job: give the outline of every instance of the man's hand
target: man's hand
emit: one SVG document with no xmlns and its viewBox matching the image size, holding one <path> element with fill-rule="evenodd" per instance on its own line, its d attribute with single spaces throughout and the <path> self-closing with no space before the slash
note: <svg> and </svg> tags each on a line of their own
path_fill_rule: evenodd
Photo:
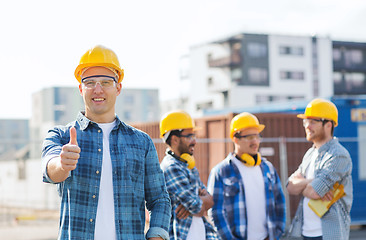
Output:
<svg viewBox="0 0 366 240">
<path fill-rule="evenodd" d="M 71 127 L 70 130 L 70 142 L 62 147 L 62 150 L 60 154 L 60 164 L 61 169 L 68 172 L 75 169 L 77 165 L 80 154 L 79 154 L 81 150 L 77 142 L 77 135 L 75 127 Z"/>
<path fill-rule="evenodd" d="M 293 195 L 297 195 L 302 194 L 307 185 L 313 180 L 311 179 L 307 179 L 299 172 L 295 172 L 290 176 L 287 187 L 288 192 Z"/>
<path fill-rule="evenodd" d="M 55 182 L 61 182 L 65 180 L 68 176 L 70 171 L 74 170 L 77 165 L 81 150 L 77 142 L 77 135 L 75 127 L 70 127 L 70 142 L 62 147 L 62 150 L 59 156 L 51 159 L 47 165 L 47 172 L 49 177 Z"/>
<path fill-rule="evenodd" d="M 177 216 L 178 219 L 186 219 L 190 214 L 191 213 L 187 210 L 186 210 L 184 206 L 180 204 L 176 209 L 175 212 Z"/>
<path fill-rule="evenodd" d="M 327 192 L 321 199 L 323 201 L 331 201 L 333 199 L 334 195 L 333 191 L 331 190 Z"/>
<path fill-rule="evenodd" d="M 206 189 L 201 189 L 203 188 L 199 189 L 199 196 L 204 196 L 208 195 L 208 191 L 207 193 Z"/>
<path fill-rule="evenodd" d="M 202 205 L 201 210 L 200 212 L 194 215 L 194 216 L 201 217 L 205 216 L 208 209 L 212 208 L 213 204 L 214 204 L 213 199 L 213 197 L 204 189 L 199 189 L 199 195 L 202 201 Z"/>
</svg>

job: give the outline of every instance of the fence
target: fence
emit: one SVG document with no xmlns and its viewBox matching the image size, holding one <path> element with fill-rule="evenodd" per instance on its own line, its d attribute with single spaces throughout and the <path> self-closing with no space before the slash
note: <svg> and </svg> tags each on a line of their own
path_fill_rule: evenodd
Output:
<svg viewBox="0 0 366 240">
<path fill-rule="evenodd" d="M 55 187 L 41 183 L 40 159 L 28 159 L 16 160 L 15 155 L 7 160 L 0 161 L 0 210 L 0 219 L 2 213 L 6 213 L 8 208 L 32 208 L 32 206 L 38 209 L 56 209 L 59 203 Z M 289 175 L 296 170 L 299 165 L 306 150 L 311 147 L 311 143 L 307 142 L 304 137 L 264 137 L 261 142 L 260 151 L 262 155 L 272 162 L 279 174 L 283 185 L 284 185 Z M 365 174 L 363 170 L 366 164 L 364 160 L 359 157 L 359 151 L 366 151 L 365 147 L 358 146 L 366 146 L 366 139 L 354 138 L 339 138 L 340 141 L 349 151 L 353 160 L 354 202 L 352 212 L 352 218 L 353 222 L 366 224 L 366 208 L 363 202 L 366 197 Z M 233 144 L 229 138 L 198 138 L 194 154 L 196 161 L 196 165 L 200 173 L 202 181 L 207 184 L 208 177 L 212 168 L 226 157 L 229 152 L 233 151 Z M 295 212 L 299 199 L 297 196 L 288 196 L 285 190 L 288 213 L 288 218 L 292 217 Z M 153 138 L 158 154 L 160 160 L 164 157 L 166 146 L 160 138 Z"/>
</svg>

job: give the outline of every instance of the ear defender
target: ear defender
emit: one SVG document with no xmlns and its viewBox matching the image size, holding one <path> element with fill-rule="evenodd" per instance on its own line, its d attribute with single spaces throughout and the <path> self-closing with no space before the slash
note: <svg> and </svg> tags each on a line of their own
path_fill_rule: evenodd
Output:
<svg viewBox="0 0 366 240">
<path fill-rule="evenodd" d="M 246 153 L 244 153 L 239 157 L 236 155 L 237 158 L 241 161 L 247 166 L 252 167 L 252 166 L 256 166 L 260 165 L 261 161 L 261 157 L 260 153 L 257 153 L 257 154 L 253 156 Z"/>
<path fill-rule="evenodd" d="M 169 149 L 168 154 L 169 154 L 178 160 L 179 160 L 188 164 L 188 169 L 193 169 L 195 166 L 195 160 L 193 156 L 187 153 L 183 153 L 183 154 L 179 156 L 175 154 L 175 153 L 170 150 Z"/>
<path fill-rule="evenodd" d="M 193 169 L 195 166 L 195 160 L 193 156 L 187 153 L 183 153 L 180 157 L 180 159 L 183 159 L 188 165 L 188 169 Z"/>
</svg>

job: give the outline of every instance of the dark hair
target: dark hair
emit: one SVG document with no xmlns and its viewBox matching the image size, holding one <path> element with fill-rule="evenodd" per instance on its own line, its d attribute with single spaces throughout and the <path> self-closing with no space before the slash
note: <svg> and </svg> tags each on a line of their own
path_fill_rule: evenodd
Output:
<svg viewBox="0 0 366 240">
<path fill-rule="evenodd" d="M 240 136 L 241 132 L 239 131 L 235 133 L 234 136 L 234 137 L 239 138 L 240 138 L 241 134 Z"/>
<path fill-rule="evenodd" d="M 166 145 L 167 143 L 170 147 L 171 145 L 171 137 L 174 135 L 179 137 L 181 134 L 181 132 L 184 130 L 172 130 L 169 135 L 169 136 L 166 140 Z"/>
<path fill-rule="evenodd" d="M 333 138 L 334 132 L 334 125 L 335 125 L 334 121 L 330 120 L 323 120 L 322 123 L 323 127 L 327 122 L 331 122 L 332 126 L 331 131 L 331 135 Z"/>
</svg>

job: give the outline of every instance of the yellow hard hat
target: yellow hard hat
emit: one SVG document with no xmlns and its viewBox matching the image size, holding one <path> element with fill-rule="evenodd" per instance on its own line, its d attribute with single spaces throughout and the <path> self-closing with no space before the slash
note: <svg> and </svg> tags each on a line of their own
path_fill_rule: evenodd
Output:
<svg viewBox="0 0 366 240">
<path fill-rule="evenodd" d="M 124 75 L 124 71 L 120 66 L 117 56 L 113 51 L 101 45 L 98 45 L 88 50 L 81 58 L 79 64 L 76 69 L 74 73 L 75 76 L 77 80 L 81 83 L 81 76 L 84 71 L 84 69 L 91 67 L 101 66 L 104 67 L 111 68 L 115 71 L 118 76 L 118 82 L 122 82 Z"/>
<path fill-rule="evenodd" d="M 252 114 L 247 112 L 243 112 L 235 116 L 232 120 L 230 126 L 230 136 L 232 140 L 233 138 L 235 133 L 242 129 L 249 128 L 256 128 L 260 133 L 265 127 L 265 125 L 259 123 L 257 117 Z"/>
<path fill-rule="evenodd" d="M 311 101 L 307 106 L 304 114 L 298 114 L 297 117 L 302 119 L 311 118 L 320 118 L 334 121 L 334 126 L 338 126 L 338 112 L 337 108 L 334 103 L 331 102 L 327 100 L 321 99 L 318 98 Z"/>
<path fill-rule="evenodd" d="M 183 111 L 180 110 L 176 111 L 172 111 L 167 113 L 162 116 L 160 123 L 160 137 L 163 138 L 164 134 L 173 130 L 188 129 L 198 130 L 199 128 L 196 127 L 194 122 L 190 115 Z"/>
</svg>

